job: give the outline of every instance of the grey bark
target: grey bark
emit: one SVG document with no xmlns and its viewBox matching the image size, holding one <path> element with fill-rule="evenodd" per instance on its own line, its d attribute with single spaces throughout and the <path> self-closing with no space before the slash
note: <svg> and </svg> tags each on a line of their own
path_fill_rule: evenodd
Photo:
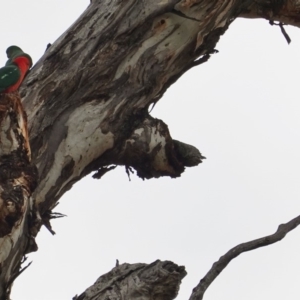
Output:
<svg viewBox="0 0 300 300">
<path fill-rule="evenodd" d="M 229 27 L 236 17 L 263 17 L 269 20 L 281 20 L 298 26 L 299 5 L 297 0 L 262 0 L 258 1 L 246 0 L 138 0 L 94 0 L 76 22 L 51 46 L 33 68 L 20 89 L 25 109 L 28 115 L 28 126 L 33 160 L 25 163 L 33 168 L 32 163 L 36 165 L 39 175 L 37 186 L 34 192 L 34 184 L 28 189 L 27 210 L 18 209 L 18 217 L 9 225 L 2 238 L 9 240 L 12 232 L 22 232 L 13 243 L 14 247 L 0 249 L 7 256 L 1 261 L 0 292 L 0 299 L 6 299 L 11 284 L 20 267 L 22 258 L 26 252 L 37 250 L 34 239 L 43 224 L 52 232 L 50 218 L 59 217 L 51 213 L 61 196 L 76 182 L 89 173 L 96 172 L 94 177 L 98 178 L 118 165 L 125 166 L 127 170 L 134 168 L 143 180 L 163 176 L 179 177 L 187 167 L 198 165 L 204 158 L 196 148 L 173 139 L 167 125 L 163 121 L 150 117 L 149 108 L 159 100 L 170 85 L 189 69 L 207 61 L 215 51 L 215 47 L 220 37 Z M 17 229 L 13 226 L 22 219 L 22 225 Z"/>
<path fill-rule="evenodd" d="M 178 293 L 181 280 L 185 277 L 186 273 L 184 267 L 175 264 L 169 261 L 160 261 L 158 260 L 149 265 L 140 263 L 136 264 L 128 264 L 126 263 L 118 265 L 106 274 L 101 276 L 95 283 L 84 292 L 78 296 L 74 296 L 73 300 L 99 300 L 112 299 L 149 300 L 153 299 L 160 300 L 168 300 L 175 299 Z"/>
<path fill-rule="evenodd" d="M 0 135 L 0 243 L 1 247 L 0 252 L 0 264 L 1 268 L 0 277 L 0 299 L 6 299 L 9 297 L 11 285 L 13 281 L 18 275 L 21 264 L 21 260 L 26 253 L 32 251 L 32 241 L 35 246 L 35 244 L 30 236 L 28 231 L 29 227 L 31 210 L 33 205 L 31 195 L 37 183 L 37 172 L 36 168 L 31 162 L 31 154 L 28 136 L 26 115 L 23 109 L 18 93 L 13 93 L 6 95 L 0 93 L 0 126 L 1 130 Z"/>
<path fill-rule="evenodd" d="M 179 266 L 169 261 L 162 262 L 158 260 L 149 265 L 145 264 L 126 264 L 119 265 L 118 260 L 116 267 L 106 274 L 102 275 L 94 284 L 81 294 L 73 298 L 73 300 L 101 300 L 109 299 L 120 300 L 124 299 L 137 300 L 172 300 L 177 296 L 181 281 L 187 274 L 183 266 Z M 193 290 L 189 300 L 202 300 L 207 289 L 234 258 L 246 252 L 270 245 L 280 241 L 291 231 L 300 225 L 300 215 L 286 223 L 280 225 L 275 233 L 261 238 L 237 245 L 231 249 L 217 260 L 207 273 Z"/>
</svg>

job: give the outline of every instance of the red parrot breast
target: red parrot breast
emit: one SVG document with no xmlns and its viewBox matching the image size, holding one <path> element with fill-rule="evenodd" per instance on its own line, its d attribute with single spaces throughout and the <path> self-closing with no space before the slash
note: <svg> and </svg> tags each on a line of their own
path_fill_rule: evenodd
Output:
<svg viewBox="0 0 300 300">
<path fill-rule="evenodd" d="M 13 60 L 13 62 L 19 69 L 21 74 L 17 82 L 13 85 L 8 88 L 3 92 L 7 93 L 12 92 L 18 89 L 22 82 L 31 65 L 31 63 L 29 59 L 25 56 L 19 56 Z"/>
</svg>

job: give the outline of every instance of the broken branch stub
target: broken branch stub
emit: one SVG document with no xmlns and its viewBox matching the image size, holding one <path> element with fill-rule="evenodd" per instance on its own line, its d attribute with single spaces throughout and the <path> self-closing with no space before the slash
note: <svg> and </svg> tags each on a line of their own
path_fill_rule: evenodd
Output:
<svg viewBox="0 0 300 300">
<path fill-rule="evenodd" d="M 137 175 L 143 179 L 157 178 L 161 176 L 179 177 L 183 172 L 185 167 L 195 166 L 202 162 L 203 157 L 198 149 L 190 145 L 172 139 L 167 126 L 163 121 L 147 116 L 126 141 L 119 155 L 121 164 L 133 166 L 137 171 Z"/>
<path fill-rule="evenodd" d="M 178 293 L 181 281 L 187 274 L 183 266 L 179 266 L 170 261 L 162 261 L 158 260 L 148 265 L 141 263 L 133 264 L 123 263 L 125 264 L 118 265 L 109 272 L 99 277 L 95 283 L 79 296 L 75 296 L 72 300 L 88 300 L 95 299 L 100 300 L 109 299 L 122 300 L 120 299 L 141 300 L 149 300 L 153 299 L 160 300 L 170 300 L 175 299 Z"/>
</svg>

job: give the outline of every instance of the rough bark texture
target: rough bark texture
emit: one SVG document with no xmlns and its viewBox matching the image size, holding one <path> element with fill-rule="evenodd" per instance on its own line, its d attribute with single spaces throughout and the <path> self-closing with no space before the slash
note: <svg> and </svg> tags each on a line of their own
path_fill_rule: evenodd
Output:
<svg viewBox="0 0 300 300">
<path fill-rule="evenodd" d="M 187 70 L 199 62 L 199 57 L 205 57 L 214 52 L 214 46 L 237 14 L 236 1 L 115 1 L 93 1 L 86 11 L 73 26 L 54 43 L 33 69 L 22 88 L 25 108 L 29 113 L 30 136 L 34 161 L 39 169 L 40 181 L 35 193 L 35 204 L 42 215 L 54 206 L 57 201 L 74 183 L 90 172 L 112 164 L 130 166 L 136 169 L 140 178 L 148 178 L 166 176 L 176 177 L 181 175 L 185 166 L 198 165 L 203 158 L 197 149 L 184 144 L 178 148 L 174 143 L 166 124 L 151 117 L 148 112 L 149 106 L 157 101 L 171 84 Z M 190 159 L 180 153 L 189 153 Z"/>
<path fill-rule="evenodd" d="M 184 267 L 175 265 L 173 262 L 167 261 L 161 262 L 159 260 L 149 265 L 143 264 L 123 264 L 119 266 L 118 260 L 116 267 L 106 274 L 101 276 L 95 283 L 79 296 L 76 295 L 72 300 L 104 300 L 108 299 L 121 300 L 125 299 L 136 300 L 134 299 L 143 300 L 173 300 L 177 295 L 181 281 L 187 274 Z M 296 228 L 300 223 L 300 215 L 286 223 L 280 225 L 275 233 L 264 237 L 240 244 L 231 249 L 216 262 L 193 290 L 189 300 L 202 300 L 207 289 L 232 260 L 241 254 L 250 251 L 276 243 L 283 239 L 288 233 Z"/>
<path fill-rule="evenodd" d="M 73 298 L 73 300 L 101 300 L 112 299 L 149 300 L 155 299 L 158 300 L 173 300 L 177 295 L 181 281 L 186 274 L 184 267 L 175 264 L 169 261 L 164 261 L 162 262 L 158 260 L 149 265 L 140 263 L 136 264 L 126 264 L 118 265 L 109 272 L 103 275 L 90 287 L 82 294 Z"/>
<path fill-rule="evenodd" d="M 8 297 L 11 284 L 19 272 L 22 257 L 30 250 L 32 240 L 29 235 L 28 230 L 30 222 L 30 212 L 32 205 L 31 195 L 37 183 L 37 171 L 34 165 L 31 164 L 31 158 L 27 128 L 27 119 L 22 107 L 21 100 L 18 94 L 0 94 L 0 183 L 0 264 L 1 268 L 0 277 L 0 299 L 5 299 Z"/>
<path fill-rule="evenodd" d="M 299 26 L 300 1 L 292 0 L 140 0 L 93 0 L 85 12 L 47 51 L 30 72 L 21 89 L 24 107 L 27 112 L 33 163 L 37 166 L 39 178 L 31 206 L 30 195 L 35 185 L 36 173 L 31 164 L 24 119 L 16 117 L 25 115 L 19 112 L 14 115 L 16 99 L 13 95 L 2 97 L 0 108 L 1 133 L 0 174 L 0 203 L 2 207 L 0 217 L 0 257 L 1 263 L 0 286 L 0 299 L 7 297 L 7 288 L 18 270 L 24 253 L 35 249 L 34 239 L 43 223 L 51 230 L 50 219 L 54 217 L 51 211 L 63 194 L 77 181 L 92 171 L 96 171 L 95 177 L 99 178 L 116 165 L 125 165 L 127 169 L 134 168 L 142 179 L 164 176 L 179 177 L 187 166 L 196 166 L 204 158 L 196 148 L 173 139 L 167 126 L 162 120 L 154 119 L 149 113 L 149 107 L 160 99 L 168 87 L 189 69 L 208 60 L 219 39 L 236 17 L 262 17 L 272 21 L 277 20 Z"/>
<path fill-rule="evenodd" d="M 270 0 L 272 1 L 264 0 L 260 0 L 258 1 L 251 1 L 251 5 L 248 6 L 240 15 L 241 17 L 252 18 L 264 18 L 268 20 L 275 21 L 279 21 L 283 23 L 300 27 L 300 0 Z"/>
</svg>

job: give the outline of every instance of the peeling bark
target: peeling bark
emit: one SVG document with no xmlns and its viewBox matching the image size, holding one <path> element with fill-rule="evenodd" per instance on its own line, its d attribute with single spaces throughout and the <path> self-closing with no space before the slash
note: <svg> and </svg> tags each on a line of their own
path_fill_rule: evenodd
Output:
<svg viewBox="0 0 300 300">
<path fill-rule="evenodd" d="M 37 183 L 37 171 L 35 166 L 31 162 L 31 158 L 27 127 L 27 122 L 26 115 L 22 107 L 20 98 L 17 93 L 11 94 L 0 94 L 0 125 L 1 129 L 0 136 L 0 249 L 0 264 L 1 268 L 0 277 L 0 299 L 6 299 L 9 292 L 11 283 L 19 271 L 21 263 L 21 258 L 29 251 L 33 251 L 32 242 L 28 230 L 28 225 L 30 222 L 30 210 L 32 206 L 32 202 L 31 195 Z"/>
<path fill-rule="evenodd" d="M 25 253 L 36 250 L 34 239 L 43 223 L 52 232 L 50 221 L 55 216 L 52 212 L 61 196 L 76 182 L 89 173 L 96 172 L 94 177 L 99 178 L 118 165 L 126 166 L 127 170 L 134 168 L 142 179 L 164 176 L 179 177 L 186 168 L 198 165 L 204 158 L 195 147 L 173 139 L 168 127 L 163 121 L 150 116 L 149 107 L 158 101 L 170 85 L 189 69 L 206 62 L 215 51 L 215 45 L 236 17 L 265 18 L 299 26 L 300 1 L 290 0 L 158 0 L 128 1 L 93 0 L 85 12 L 54 44 L 49 46 L 45 54 L 30 72 L 21 88 L 24 106 L 27 111 L 31 150 L 29 146 L 25 115 L 23 111 L 17 94 L 0 95 L 0 141 L 0 261 L 1 265 L 0 284 L 0 299 L 7 299 L 10 285 L 19 272 L 21 260 Z M 174 280 L 164 284 L 173 291 L 166 296 L 153 284 L 147 287 L 148 294 L 141 299 L 148 299 L 156 291 L 161 299 L 174 299 L 184 271 L 171 263 L 158 263 L 148 268 L 144 265 L 123 265 L 112 271 L 114 277 L 119 272 L 124 273 L 125 278 L 117 277 L 122 281 L 134 274 L 141 280 L 140 275 L 153 267 L 161 269 L 155 274 L 165 274 L 163 281 L 170 275 Z M 86 299 L 93 291 L 92 287 L 77 299 Z M 117 287 L 103 291 L 121 295 Z M 130 293 L 131 300 L 137 298 L 141 291 Z"/>
<path fill-rule="evenodd" d="M 34 195 L 36 208 L 42 215 L 48 210 L 53 208 L 60 197 L 77 181 L 88 173 L 113 165 L 123 165 L 135 168 L 141 178 L 149 178 L 164 176 L 178 177 L 183 173 L 186 166 L 194 166 L 200 163 L 203 158 L 199 151 L 183 143 L 174 142 L 166 125 L 160 120 L 153 119 L 148 112 L 150 105 L 157 102 L 168 87 L 190 68 L 199 63 L 208 59 L 221 35 L 225 32 L 237 13 L 236 1 L 132 1 L 107 1 L 94 1 L 75 24 L 52 45 L 30 73 L 22 87 L 25 108 L 29 113 L 30 136 L 34 161 L 38 168 L 40 176 L 39 184 Z M 192 150 L 193 160 L 181 154 L 188 153 Z"/>
</svg>

